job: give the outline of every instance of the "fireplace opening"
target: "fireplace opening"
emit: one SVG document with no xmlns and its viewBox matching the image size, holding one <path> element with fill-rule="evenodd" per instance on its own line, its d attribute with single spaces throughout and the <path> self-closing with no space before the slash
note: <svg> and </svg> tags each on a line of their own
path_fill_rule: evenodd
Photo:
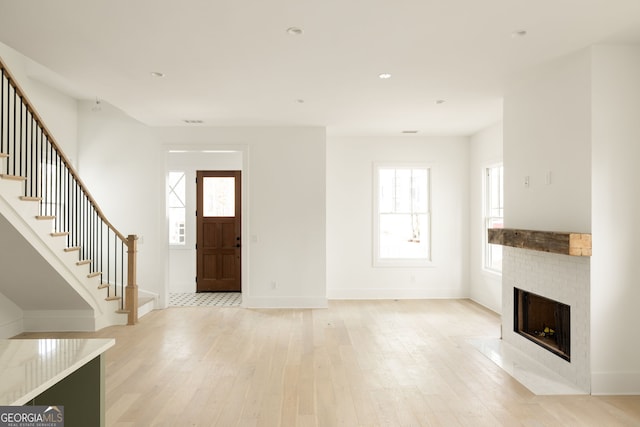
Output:
<svg viewBox="0 0 640 427">
<path fill-rule="evenodd" d="M 564 359 L 570 362 L 570 306 L 514 287 L 514 332 L 519 334 Z"/>
</svg>

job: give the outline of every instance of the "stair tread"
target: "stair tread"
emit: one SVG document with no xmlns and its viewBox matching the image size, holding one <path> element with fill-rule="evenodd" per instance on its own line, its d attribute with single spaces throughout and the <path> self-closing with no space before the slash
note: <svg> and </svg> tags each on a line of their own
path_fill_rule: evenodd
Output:
<svg viewBox="0 0 640 427">
<path fill-rule="evenodd" d="M 98 271 L 94 272 L 93 272 L 87 275 L 88 278 L 91 278 L 96 277 L 102 275 L 102 272 Z"/>
<path fill-rule="evenodd" d="M 70 247 L 64 248 L 65 253 L 66 252 L 79 251 L 81 248 L 78 246 L 74 247 Z"/>
<path fill-rule="evenodd" d="M 0 178 L 9 180 L 24 181 L 28 178 L 27 177 L 21 176 L 12 175 L 4 174 L 0 174 Z"/>
<path fill-rule="evenodd" d="M 82 260 L 75 262 L 77 263 L 75 264 L 79 266 L 89 264 L 93 261 L 90 259 L 84 259 L 86 260 Z"/>
<path fill-rule="evenodd" d="M 53 237 L 57 237 L 68 236 L 69 234 L 69 232 L 53 232 L 49 234 Z"/>
<path fill-rule="evenodd" d="M 25 201 L 36 201 L 38 202 L 42 200 L 42 198 L 40 197 L 24 196 L 20 196 L 20 200 Z"/>
<path fill-rule="evenodd" d="M 112 301 L 119 300 L 122 298 L 119 296 L 110 296 L 105 298 L 106 301 Z"/>
<path fill-rule="evenodd" d="M 10 155 L 5 153 L 0 153 L 0 158 L 6 158 L 10 157 Z"/>
<path fill-rule="evenodd" d="M 37 215 L 36 218 L 38 220 L 52 220 L 56 218 L 55 216 L 49 215 Z"/>
</svg>

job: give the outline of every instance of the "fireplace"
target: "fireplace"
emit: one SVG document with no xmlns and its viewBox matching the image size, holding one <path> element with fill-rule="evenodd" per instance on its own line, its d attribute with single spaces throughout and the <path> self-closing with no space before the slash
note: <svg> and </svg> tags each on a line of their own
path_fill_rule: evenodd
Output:
<svg viewBox="0 0 640 427">
<path fill-rule="evenodd" d="M 530 292 L 514 288 L 514 332 L 526 338 L 562 358 L 570 362 L 571 339 L 570 312 L 570 306 Z"/>
<path fill-rule="evenodd" d="M 504 343 L 514 348 L 519 354 L 516 358 L 517 365 L 528 363 L 532 359 L 570 383 L 583 393 L 590 393 L 592 376 L 590 355 L 591 335 L 591 235 L 584 233 L 565 233 L 523 230 L 519 229 L 506 229 L 501 233 L 488 231 L 491 243 L 503 245 L 502 308 L 502 337 Z M 535 320 L 537 314 L 529 312 L 524 319 L 525 297 L 514 291 L 514 285 L 530 294 L 526 297 L 528 307 L 532 300 L 535 306 L 539 301 L 535 297 L 543 297 L 548 300 L 553 300 L 553 309 L 548 310 L 543 321 Z M 545 328 L 553 329 L 553 334 L 541 336 Z M 555 302 L 563 302 L 562 306 L 556 309 Z"/>
</svg>

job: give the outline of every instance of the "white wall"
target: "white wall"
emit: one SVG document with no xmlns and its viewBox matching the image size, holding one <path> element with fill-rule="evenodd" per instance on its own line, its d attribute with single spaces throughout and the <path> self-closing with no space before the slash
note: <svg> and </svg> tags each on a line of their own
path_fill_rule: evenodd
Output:
<svg viewBox="0 0 640 427">
<path fill-rule="evenodd" d="M 82 179 L 110 222 L 124 235 L 134 234 L 138 235 L 138 270 L 137 283 L 140 288 L 157 293 L 161 292 L 164 281 L 164 250 L 167 241 L 159 231 L 164 223 L 164 183 L 162 179 L 164 171 L 164 158 L 149 128 L 130 118 L 120 111 L 103 102 L 101 111 L 93 111 L 91 102 L 79 103 L 79 172 Z"/>
<path fill-rule="evenodd" d="M 528 71 L 509 83 L 506 89 L 504 109 L 505 227 L 554 231 L 571 231 L 587 233 L 591 231 L 591 159 L 590 54 L 587 49 L 563 58 Z M 529 188 L 524 187 L 525 176 L 529 176 Z M 550 171 L 551 183 L 546 185 L 546 176 Z"/>
<path fill-rule="evenodd" d="M 640 156 L 640 46 L 598 46 L 593 49 L 593 90 L 592 95 L 593 129 L 592 184 L 593 248 L 591 285 L 592 315 L 592 389 L 594 394 L 621 393 L 640 394 L 640 311 L 637 306 L 640 301 L 640 248 L 637 243 L 640 232 L 640 170 L 638 163 Z"/>
<path fill-rule="evenodd" d="M 326 307 L 326 194 L 325 129 L 316 127 L 294 128 L 232 128 L 178 127 L 153 129 L 156 140 L 164 146 L 214 149 L 240 149 L 244 152 L 243 163 L 243 234 L 245 238 L 243 246 L 243 305 L 251 307 Z"/>
<path fill-rule="evenodd" d="M 504 106 L 505 227 L 535 230 L 591 232 L 591 58 L 589 49 L 548 62 L 513 79 L 507 87 Z M 590 259 L 573 260 L 568 256 L 538 253 L 521 249 L 505 248 L 503 263 L 503 307 L 502 332 L 504 341 L 513 344 L 587 393 L 590 389 L 589 338 L 590 325 L 589 298 L 590 282 L 589 273 Z M 571 364 L 554 355 L 542 353 L 538 346 L 513 332 L 513 289 L 517 286 L 571 306 Z M 525 176 L 529 176 L 529 187 L 524 184 Z M 546 175 L 551 172 L 551 181 L 547 184 Z M 580 275 L 574 271 L 579 262 Z M 574 334 L 575 328 L 580 328 L 581 334 Z"/>
<path fill-rule="evenodd" d="M 242 170 L 243 155 L 241 151 L 213 153 L 198 151 L 189 151 L 185 152 L 167 152 L 167 171 L 181 171 L 185 172 L 186 193 L 185 198 L 186 211 L 185 226 L 185 246 L 174 245 L 169 248 L 169 292 L 187 293 L 196 292 L 195 278 L 196 274 L 196 223 L 195 219 L 196 201 L 196 170 Z M 245 240 L 249 241 L 247 235 Z"/>
<path fill-rule="evenodd" d="M 593 255 L 590 259 L 590 326 L 591 393 L 596 394 L 640 394 L 640 316 L 637 306 L 640 296 L 637 237 L 640 233 L 640 197 L 636 188 L 640 178 L 637 160 L 640 156 L 640 125 L 638 119 L 640 108 L 640 48 L 636 46 L 597 46 L 556 60 L 528 73 L 527 77 L 509 86 L 505 100 L 504 125 L 505 199 L 505 223 L 507 227 L 591 232 L 593 236 Z M 553 170 L 552 184 L 544 185 L 545 170 Z M 522 179 L 526 174 L 531 176 L 530 189 L 523 188 Z"/>
<path fill-rule="evenodd" d="M 141 288 L 160 294 L 162 306 L 166 304 L 166 289 L 168 250 L 165 213 L 165 152 L 168 147 L 194 149 L 236 148 L 243 151 L 245 169 L 243 173 L 244 201 L 243 235 L 250 237 L 243 247 L 243 304 L 247 306 L 274 307 L 317 307 L 326 305 L 325 268 L 325 134 L 324 128 L 209 128 L 205 127 L 149 128 L 133 120 L 117 110 L 104 104 L 101 112 L 92 112 L 87 104 L 80 112 L 80 169 L 94 195 L 112 222 L 124 232 L 140 234 L 138 283 Z"/>
<path fill-rule="evenodd" d="M 498 313 L 502 311 L 502 296 L 501 275 L 483 269 L 483 258 L 486 227 L 484 220 L 485 209 L 484 200 L 485 171 L 487 167 L 502 163 L 503 124 L 500 122 L 481 131 L 471 136 L 470 141 L 470 159 L 469 163 L 470 189 L 470 211 L 469 238 L 470 258 L 469 256 L 470 297 L 475 301 Z"/>
<path fill-rule="evenodd" d="M 77 166 L 77 103 L 75 99 L 48 85 L 37 80 L 41 66 L 0 42 L 0 56 L 3 60 L 34 107 L 36 111 L 42 118 L 47 128 L 73 165 Z"/>
<path fill-rule="evenodd" d="M 450 298 L 469 297 L 468 283 L 469 179 L 469 140 L 465 137 L 379 137 L 345 138 L 331 137 L 327 143 L 327 294 L 329 298 Z M 424 162 L 431 165 L 432 217 L 432 247 L 433 267 L 411 268 L 385 267 L 374 268 L 372 264 L 373 166 L 374 162 Z"/>
<path fill-rule="evenodd" d="M 47 127 L 69 159 L 73 162 L 77 159 L 77 115 L 76 100 L 44 85 L 30 77 L 30 71 L 35 65 L 32 61 L 4 44 L 0 42 L 0 56 L 19 85 L 24 91 L 37 112 L 43 119 Z M 23 311 L 11 301 L 7 299 L 4 295 L 0 294 L 0 338 L 8 338 L 24 331 Z"/>
</svg>

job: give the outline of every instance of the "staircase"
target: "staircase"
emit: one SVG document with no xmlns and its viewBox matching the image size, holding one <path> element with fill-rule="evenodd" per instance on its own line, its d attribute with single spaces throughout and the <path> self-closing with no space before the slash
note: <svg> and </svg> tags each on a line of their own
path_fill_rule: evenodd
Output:
<svg viewBox="0 0 640 427">
<path fill-rule="evenodd" d="M 97 330 L 110 325 L 135 324 L 138 318 L 138 290 L 136 280 L 136 235 L 122 235 L 107 219 L 103 213 L 3 62 L 0 61 L 0 292 L 23 311 L 24 331 Z"/>
</svg>

